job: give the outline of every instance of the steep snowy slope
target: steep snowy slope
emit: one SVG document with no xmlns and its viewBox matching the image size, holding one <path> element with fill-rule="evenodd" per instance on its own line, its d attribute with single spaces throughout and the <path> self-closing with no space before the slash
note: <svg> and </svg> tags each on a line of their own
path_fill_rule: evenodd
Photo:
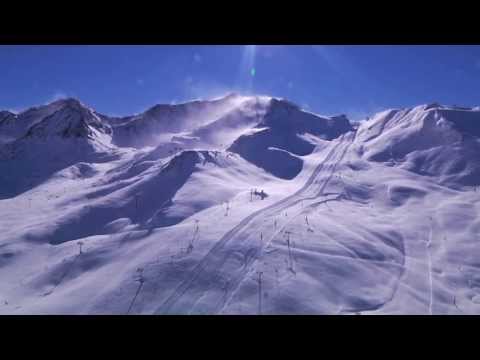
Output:
<svg viewBox="0 0 480 360">
<path fill-rule="evenodd" d="M 247 97 L 239 98 L 234 107 L 217 119 L 205 125 L 195 127 L 194 130 L 173 138 L 182 142 L 187 146 L 200 146 L 208 148 L 225 148 L 235 141 L 238 137 L 259 125 L 265 115 L 270 107 L 272 98 L 264 96 L 258 96 L 254 97 Z"/>
<path fill-rule="evenodd" d="M 480 191 L 469 185 L 479 184 L 478 110 L 443 107 L 437 104 L 380 113 L 354 130 L 345 116 L 322 117 L 302 111 L 288 101 L 264 97 L 230 97 L 213 103 L 230 103 L 217 113 L 196 123 L 191 116 L 151 117 L 152 123 L 177 118 L 180 125 L 144 125 L 139 117 L 116 119 L 105 117 L 80 104 L 64 105 L 26 130 L 23 135 L 1 149 L 0 179 L 0 313 L 13 314 L 480 314 Z M 116 141 L 116 131 L 129 123 L 149 139 Z M 41 176 L 32 186 L 31 182 L 37 172 Z M 143 148 L 117 147 L 124 144 Z"/>
<path fill-rule="evenodd" d="M 29 128 L 68 104 L 73 104 L 79 101 L 75 99 L 70 98 L 68 99 L 63 99 L 55 101 L 49 104 L 31 108 L 24 111 L 18 114 L 14 114 L 10 112 L 4 111 L 0 112 L 0 132 L 3 143 L 12 141 L 25 135 Z"/>
<path fill-rule="evenodd" d="M 248 161 L 281 178 L 292 179 L 300 172 L 302 165 L 301 156 L 311 153 L 316 145 L 308 138 L 308 134 L 329 140 L 353 129 L 345 116 L 327 118 L 303 111 L 297 106 L 283 99 L 278 99 L 265 96 L 241 96 L 233 94 L 211 102 L 201 101 L 178 105 L 159 105 L 135 118 L 108 120 L 111 125 L 116 122 L 123 125 L 113 125 L 114 142 L 119 145 L 131 145 L 136 146 L 155 145 L 159 151 L 166 149 L 170 153 L 185 149 L 228 149 L 239 154 Z M 126 129 L 137 134 L 133 137 Z"/>
<path fill-rule="evenodd" d="M 323 139 L 331 140 L 353 129 L 347 118 L 343 116 L 330 118 L 318 116 L 301 110 L 295 105 L 283 100 L 279 100 L 272 98 L 269 103 L 265 114 L 252 132 L 241 136 L 230 146 L 229 150 L 237 153 L 249 161 L 280 178 L 291 179 L 298 175 L 302 168 L 303 162 L 300 157 L 311 153 L 315 147 L 315 143 L 310 142 L 308 137 L 301 136 L 307 134 L 314 135 Z"/>
<path fill-rule="evenodd" d="M 0 177 L 1 181 L 0 198 L 15 196 L 28 189 L 35 186 L 44 181 L 55 172 L 78 162 L 101 161 L 107 161 L 113 158 L 107 154 L 114 152 L 114 148 L 111 144 L 111 130 L 109 126 L 104 124 L 93 114 L 92 110 L 87 108 L 76 100 L 70 99 L 51 104 L 53 109 L 43 109 L 43 114 L 51 113 L 32 125 L 25 134 L 0 148 Z"/>
<path fill-rule="evenodd" d="M 0 111 L 0 146 L 11 141 L 15 140 L 15 137 L 13 133 L 14 123 L 15 125 L 16 116 L 14 113 L 7 111 Z"/>
<path fill-rule="evenodd" d="M 214 121 L 229 111 L 243 101 L 244 97 L 234 94 L 216 100 L 208 101 L 194 101 L 176 105 L 169 105 L 163 104 L 157 105 L 138 115 L 124 118 L 107 120 L 109 124 L 114 127 L 114 143 L 120 146 L 131 146 L 135 147 L 154 146 L 158 144 L 159 140 L 165 137 L 165 134 L 174 134 L 193 129 Z"/>
<path fill-rule="evenodd" d="M 402 110 L 389 110 L 381 113 L 361 125 L 358 131 L 358 141 L 365 158 L 374 161 L 388 162 L 417 173 L 436 177 L 442 182 L 451 184 L 475 186 L 480 184 L 480 159 L 478 155 L 480 151 L 480 111 L 468 109 L 449 108 L 434 104 L 430 104 Z"/>
</svg>

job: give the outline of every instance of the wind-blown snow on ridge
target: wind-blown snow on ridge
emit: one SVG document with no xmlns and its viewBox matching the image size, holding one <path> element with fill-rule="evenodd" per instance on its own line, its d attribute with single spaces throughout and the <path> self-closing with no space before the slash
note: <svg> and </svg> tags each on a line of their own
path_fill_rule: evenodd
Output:
<svg viewBox="0 0 480 360">
<path fill-rule="evenodd" d="M 66 99 L 17 114 L 0 112 L 0 134 L 9 140 L 0 150 L 0 314 L 167 314 L 445 314 L 480 313 L 480 271 L 478 237 L 480 232 L 479 165 L 479 110 L 433 104 L 381 112 L 355 130 L 345 116 L 321 116 L 306 112 L 284 99 L 232 95 L 211 101 L 198 101 L 174 106 L 158 105 L 139 115 L 116 119 L 98 113 L 74 99 Z"/>
<path fill-rule="evenodd" d="M 284 100 L 271 99 L 268 108 L 256 127 L 256 131 L 241 136 L 230 146 L 229 150 L 238 153 L 246 159 L 278 177 L 286 179 L 292 179 L 302 170 L 303 162 L 300 157 L 311 153 L 316 145 L 300 135 L 310 134 L 330 141 L 353 129 L 345 116 L 328 118 L 301 111 L 298 107 Z"/>
<path fill-rule="evenodd" d="M 192 130 L 196 127 L 200 127 L 214 121 L 241 103 L 245 98 L 237 95 L 231 95 L 216 100 L 208 101 L 194 101 L 176 105 L 159 104 L 138 115 L 108 121 L 114 128 L 114 142 L 121 146 L 129 146 L 140 147 L 157 144 L 160 135 L 165 134 L 176 134 L 185 131 Z"/>
</svg>

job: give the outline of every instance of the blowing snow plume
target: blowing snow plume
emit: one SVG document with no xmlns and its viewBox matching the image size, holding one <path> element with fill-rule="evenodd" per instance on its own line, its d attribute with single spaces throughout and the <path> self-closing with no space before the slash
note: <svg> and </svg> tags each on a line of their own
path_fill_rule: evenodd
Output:
<svg viewBox="0 0 480 360">
<path fill-rule="evenodd" d="M 0 154 L 0 314 L 480 314 L 478 235 L 480 218 L 478 109 L 454 108 L 436 104 L 383 112 L 354 129 L 345 116 L 320 116 L 305 111 L 286 100 L 268 96 L 233 96 L 178 105 L 157 105 L 141 115 L 111 119 L 70 98 L 19 113 L 0 112 Z"/>
<path fill-rule="evenodd" d="M 122 118 L 118 118 L 109 122 L 115 130 L 113 141 L 117 146 L 130 146 L 134 147 L 155 146 L 161 141 L 180 133 L 200 127 L 216 120 L 240 104 L 244 99 L 240 96 L 235 94 L 231 94 L 222 98 L 209 101 L 203 101 L 199 100 L 175 105 L 169 105 L 163 104 L 157 105 L 138 115 Z"/>
<path fill-rule="evenodd" d="M 292 179 L 301 172 L 303 162 L 301 157 L 310 154 L 316 146 L 300 135 L 311 134 L 326 140 L 331 140 L 353 129 L 346 117 L 321 117 L 301 110 L 295 105 L 283 100 L 279 100 L 272 98 L 267 107 L 265 114 L 251 132 L 240 137 L 233 143 L 229 150 L 238 153 L 247 160 L 278 177 L 285 179 Z"/>
</svg>

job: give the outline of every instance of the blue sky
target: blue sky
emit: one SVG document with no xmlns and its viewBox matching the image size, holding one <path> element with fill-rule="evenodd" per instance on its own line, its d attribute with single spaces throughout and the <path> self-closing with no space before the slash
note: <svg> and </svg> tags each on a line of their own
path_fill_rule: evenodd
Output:
<svg viewBox="0 0 480 360">
<path fill-rule="evenodd" d="M 440 103 L 473 106 L 480 105 L 480 46 L 234 46 L 0 46 L 0 109 L 20 110 L 67 96 L 73 96 L 99 111 L 110 115 L 124 115 L 138 113 L 157 103 L 176 103 L 192 99 L 216 97 L 230 91 L 270 95 L 286 98 L 314 112 L 327 115 L 346 112 L 353 120 L 386 108 L 411 106 L 435 101 Z"/>
</svg>

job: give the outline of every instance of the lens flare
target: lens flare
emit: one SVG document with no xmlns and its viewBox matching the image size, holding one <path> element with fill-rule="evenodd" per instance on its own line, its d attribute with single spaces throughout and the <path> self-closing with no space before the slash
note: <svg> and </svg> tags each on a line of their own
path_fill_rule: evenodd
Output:
<svg viewBox="0 0 480 360">
<path fill-rule="evenodd" d="M 257 49 L 257 45 L 248 45 L 243 47 L 243 53 L 238 76 L 237 81 L 237 87 L 243 92 L 251 94 L 254 90 L 254 80 L 256 73 L 255 61 Z"/>
</svg>

